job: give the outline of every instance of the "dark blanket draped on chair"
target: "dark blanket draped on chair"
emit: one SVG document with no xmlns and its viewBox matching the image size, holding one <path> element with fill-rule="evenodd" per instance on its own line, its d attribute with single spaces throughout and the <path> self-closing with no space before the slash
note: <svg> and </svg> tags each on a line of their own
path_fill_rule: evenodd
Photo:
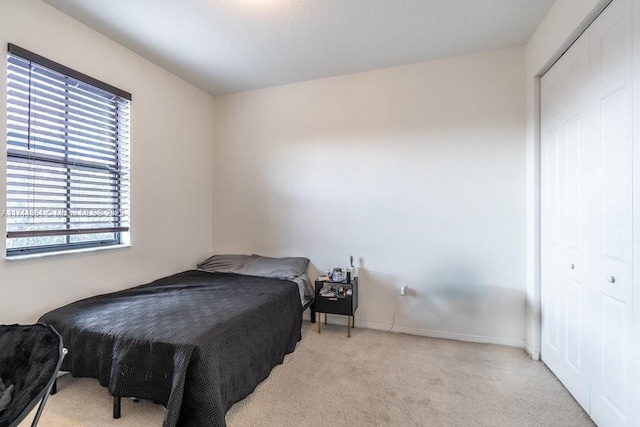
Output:
<svg viewBox="0 0 640 427">
<path fill-rule="evenodd" d="M 14 386 L 9 406 L 0 413 L 0 427 L 15 426 L 27 416 L 40 401 L 41 405 L 33 423 L 36 424 L 51 387 L 57 375 L 62 360 L 63 348 L 60 336 L 52 327 L 40 324 L 35 325 L 0 325 L 0 377 L 6 387 Z"/>
</svg>

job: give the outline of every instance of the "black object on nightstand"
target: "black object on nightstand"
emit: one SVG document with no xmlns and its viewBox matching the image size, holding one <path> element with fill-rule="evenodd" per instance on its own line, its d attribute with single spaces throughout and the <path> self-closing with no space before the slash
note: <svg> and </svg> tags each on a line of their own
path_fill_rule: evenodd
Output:
<svg viewBox="0 0 640 427">
<path fill-rule="evenodd" d="M 315 310 L 318 314 L 318 333 L 321 333 L 321 314 L 325 313 L 325 325 L 327 321 L 327 314 L 335 314 L 348 316 L 348 337 L 351 337 L 351 328 L 355 326 L 355 320 L 354 315 L 358 307 L 358 278 L 356 277 L 349 282 L 344 281 L 340 282 L 315 281 Z M 323 296 L 320 292 L 324 290 L 333 293 L 333 295 L 327 296 Z"/>
</svg>

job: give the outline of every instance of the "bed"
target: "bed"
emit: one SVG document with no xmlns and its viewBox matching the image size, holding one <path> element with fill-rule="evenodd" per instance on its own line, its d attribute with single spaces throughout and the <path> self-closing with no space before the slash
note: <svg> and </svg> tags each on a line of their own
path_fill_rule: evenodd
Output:
<svg viewBox="0 0 640 427">
<path fill-rule="evenodd" d="M 52 311 L 41 317 L 40 322 L 51 325 L 60 333 L 69 352 L 61 368 L 74 376 L 95 378 L 106 387 L 118 406 L 120 397 L 132 397 L 152 400 L 166 407 L 164 426 L 187 425 L 225 426 L 225 414 L 231 406 L 251 393 L 269 374 L 272 368 L 283 361 L 285 354 L 292 353 L 301 337 L 302 313 L 305 307 L 314 305 L 307 294 L 305 281 L 243 274 L 239 269 L 228 271 L 208 270 L 185 271 L 141 286 L 78 301 Z"/>
</svg>

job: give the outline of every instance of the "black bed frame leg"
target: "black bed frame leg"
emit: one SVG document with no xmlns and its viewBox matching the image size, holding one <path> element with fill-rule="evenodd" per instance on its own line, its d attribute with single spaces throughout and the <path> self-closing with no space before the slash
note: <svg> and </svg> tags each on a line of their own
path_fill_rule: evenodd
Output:
<svg viewBox="0 0 640 427">
<path fill-rule="evenodd" d="M 315 306 L 315 302 L 311 304 L 309 308 L 310 308 L 310 322 L 312 323 L 316 323 L 316 315 Z"/>
<path fill-rule="evenodd" d="M 114 396 L 113 399 L 113 418 L 118 420 L 121 416 L 121 397 L 119 396 Z"/>
<path fill-rule="evenodd" d="M 54 380 L 54 381 L 50 390 L 50 395 L 53 395 L 57 393 L 57 380 L 58 379 Z"/>
</svg>

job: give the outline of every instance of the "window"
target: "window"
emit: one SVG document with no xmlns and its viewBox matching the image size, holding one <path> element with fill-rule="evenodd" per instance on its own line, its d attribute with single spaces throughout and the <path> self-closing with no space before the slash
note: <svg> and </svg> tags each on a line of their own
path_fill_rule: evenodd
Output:
<svg viewBox="0 0 640 427">
<path fill-rule="evenodd" d="M 130 94 L 9 43 L 7 62 L 7 190 L 5 215 L 7 230 L 7 256 L 123 244 L 128 240 L 129 224 L 129 124 Z"/>
</svg>

